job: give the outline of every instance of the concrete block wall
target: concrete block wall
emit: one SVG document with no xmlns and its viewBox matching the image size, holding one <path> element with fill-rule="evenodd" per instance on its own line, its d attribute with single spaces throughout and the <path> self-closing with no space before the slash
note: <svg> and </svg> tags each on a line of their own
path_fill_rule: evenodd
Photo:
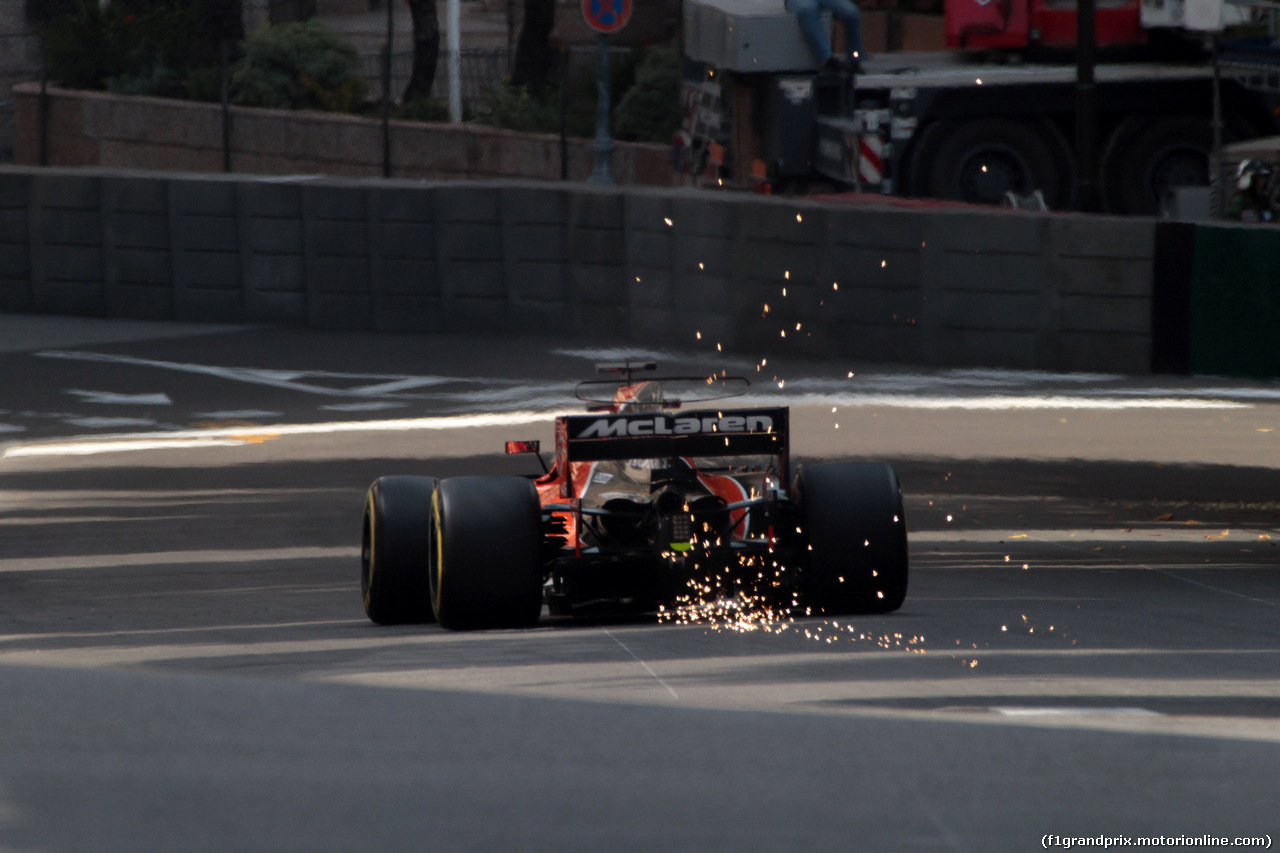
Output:
<svg viewBox="0 0 1280 853">
<path fill-rule="evenodd" d="M 1127 363 L 1149 360 L 1153 342 L 1152 313 L 1155 232 L 1153 222 L 1129 218 L 1112 218 L 1102 230 L 1090 226 L 1090 219 L 1076 216 L 1050 218 L 1049 244 L 1055 247 L 1055 256 L 1048 258 L 1056 291 L 1055 318 L 1045 331 L 1052 334 L 1044 343 L 1047 358 L 1076 363 L 1088 369 L 1108 370 L 1114 353 L 1122 352 Z"/>
<path fill-rule="evenodd" d="M 300 185 L 294 183 L 243 182 L 237 184 L 237 241 L 240 248 L 241 282 L 245 297 L 247 314 L 269 324 L 298 326 L 307 325 L 310 318 L 308 307 L 308 289 L 303 250 L 303 222 Z"/>
<path fill-rule="evenodd" d="M 301 223 L 302 279 L 304 284 L 308 326 L 348 329 L 365 329 L 374 327 L 374 315 L 371 286 L 368 192 L 348 192 L 338 187 L 301 184 L 299 199 Z"/>
<path fill-rule="evenodd" d="M 160 182 L 139 181 L 120 176 L 105 176 L 99 179 L 99 200 L 101 213 L 103 282 L 105 311 L 108 315 L 150 319 L 164 319 L 174 316 L 174 279 L 170 256 L 170 228 L 166 185 Z"/>
<path fill-rule="evenodd" d="M 927 248 L 922 254 L 921 279 L 926 282 L 924 328 L 933 333 L 931 343 L 938 359 L 973 364 L 978 353 L 991 353 L 997 362 L 1011 363 L 1028 358 L 1040 361 L 1041 344 L 1038 333 L 1052 314 L 1053 284 L 1044 280 L 1041 253 L 1046 251 L 1047 218 L 1017 217 L 983 221 L 962 214 L 938 219 L 921 235 Z"/>
<path fill-rule="evenodd" d="M 34 179 L 29 186 L 28 222 L 30 237 L 31 302 L 32 310 L 43 313 L 110 316 L 106 298 L 104 252 L 102 237 L 101 178 L 95 176 L 73 181 Z"/>
<path fill-rule="evenodd" d="M 47 163 L 52 166 L 87 166 L 221 173 L 224 165 L 221 106 L 214 104 L 50 88 L 48 92 Z M 231 111 L 230 134 L 231 170 L 241 174 L 318 174 L 353 177 L 377 177 L 383 174 L 383 149 L 381 121 L 342 114 L 233 107 Z M 559 180 L 561 173 L 559 138 L 553 135 L 523 134 L 479 125 L 406 122 L 390 122 L 391 167 L 393 176 L 433 180 L 520 178 Z M 668 145 L 617 142 L 613 160 L 614 173 L 619 183 L 670 186 L 676 181 Z M 24 83 L 15 87 L 17 121 L 15 155 L 18 165 L 40 164 L 39 84 Z M 585 180 L 593 169 L 592 140 L 568 140 L 568 174 L 572 180 Z"/>
<path fill-rule="evenodd" d="M 558 336 L 766 356 L 781 353 L 920 364 L 1147 372 L 1151 367 L 1154 221 L 977 210 L 865 207 L 704 191 L 556 183 L 309 179 L 0 167 L 0 306 L 3 310 L 415 332 L 474 332 Z"/>
<path fill-rule="evenodd" d="M 941 364 L 1147 371 L 1150 366 L 1154 223 L 1143 220 L 952 209 L 918 210 L 857 208 L 800 201 L 770 202 L 749 196 L 684 193 L 658 195 L 638 192 L 627 196 L 627 233 L 633 334 L 675 342 L 707 340 L 738 351 L 765 352 L 782 350 L 818 356 L 836 352 L 859 359 Z"/>
<path fill-rule="evenodd" d="M 627 194 L 624 210 L 626 224 L 624 252 L 628 263 L 625 273 L 628 290 L 628 333 L 637 339 L 656 340 L 671 332 L 677 285 L 673 265 L 675 232 L 671 224 L 672 200 L 667 194 Z M 681 329 L 678 333 L 686 342 L 693 333 L 687 329 Z"/>
<path fill-rule="evenodd" d="M 434 196 L 437 278 L 440 294 L 440 317 L 451 325 L 488 333 L 500 333 L 506 330 L 509 310 L 501 228 L 501 193 L 497 186 L 470 186 L 457 184 L 437 187 L 433 192 Z"/>
<path fill-rule="evenodd" d="M 369 290 L 371 296 L 372 328 L 401 332 L 437 332 L 442 330 L 441 291 L 438 278 L 434 194 L 431 188 L 397 185 L 365 188 L 364 192 L 367 215 Z M 316 319 L 317 327 L 329 326 L 323 319 Z"/>
<path fill-rule="evenodd" d="M 30 176 L 19 173 L 0 176 L 0 310 L 8 312 L 27 312 L 33 310 L 31 286 L 31 239 L 28 217 L 32 205 Z"/>
<path fill-rule="evenodd" d="M 570 300 L 571 277 L 569 259 L 570 195 L 555 188 L 521 186 L 507 188 L 500 196 L 500 206 L 503 274 L 507 287 L 509 329 L 520 334 L 546 333 L 564 322 L 563 308 Z"/>
<path fill-rule="evenodd" d="M 170 229 L 170 259 L 173 278 L 175 319 L 187 321 L 233 322 L 246 316 L 247 304 L 241 282 L 242 272 L 237 183 L 230 181 L 177 181 L 158 181 L 166 186 Z"/>
<path fill-rule="evenodd" d="M 937 313 L 926 316 L 927 291 L 938 283 L 923 279 L 923 264 L 928 255 L 927 236 L 908 211 L 886 210 L 872 218 L 859 211 L 832 210 L 829 221 L 830 243 L 830 265 L 818 283 L 824 327 L 828 334 L 841 334 L 848 339 L 851 352 L 869 358 L 873 352 L 888 360 L 903 361 L 921 357 L 941 357 L 929 349 L 920 324 Z"/>
</svg>

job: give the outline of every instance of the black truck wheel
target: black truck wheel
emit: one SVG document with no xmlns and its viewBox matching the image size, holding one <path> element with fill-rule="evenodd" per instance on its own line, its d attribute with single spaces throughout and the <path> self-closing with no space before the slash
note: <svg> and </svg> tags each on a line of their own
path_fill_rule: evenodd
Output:
<svg viewBox="0 0 1280 853">
<path fill-rule="evenodd" d="M 911 161 L 910 190 L 913 195 L 995 205 L 1002 204 L 1006 191 L 1024 196 L 1040 189 L 1049 208 L 1061 208 L 1070 200 L 1074 162 L 1060 134 L 1047 122 L 994 118 L 968 121 L 949 119 L 936 121 L 923 132 Z"/>
<path fill-rule="evenodd" d="M 796 475 L 795 494 L 801 517 L 802 541 L 806 543 L 802 589 L 804 603 L 818 614 L 886 613 L 899 609 L 905 598 L 908 582 L 907 528 L 899 482 L 891 465 L 876 462 L 851 462 L 806 466 Z"/>
<path fill-rule="evenodd" d="M 1176 186 L 1206 186 L 1209 181 L 1209 161 L 1212 144 L 1210 125 L 1205 119 L 1191 115 L 1156 118 L 1146 115 L 1133 115 L 1119 123 L 1109 139 L 1101 160 L 1105 206 L 1110 212 L 1134 215 L 1154 215 L 1158 210 L 1165 191 Z"/>
<path fill-rule="evenodd" d="M 388 476 L 377 479 L 368 490 L 364 508 L 361 560 L 361 586 L 365 612 L 371 620 L 379 624 L 413 623 L 435 621 L 431 605 L 428 572 L 430 502 L 436 483 L 435 478 L 414 476 Z"/>
<path fill-rule="evenodd" d="M 431 600 L 440 626 L 453 630 L 526 627 L 537 623 L 542 603 L 542 577 L 540 549 L 543 534 L 540 503 L 532 481 L 521 477 L 453 477 L 438 481 L 431 505 Z"/>
</svg>

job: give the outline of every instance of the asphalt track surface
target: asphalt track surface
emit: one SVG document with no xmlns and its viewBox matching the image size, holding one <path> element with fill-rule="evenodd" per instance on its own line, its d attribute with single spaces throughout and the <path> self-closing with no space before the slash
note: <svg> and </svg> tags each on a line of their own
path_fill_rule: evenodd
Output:
<svg viewBox="0 0 1280 853">
<path fill-rule="evenodd" d="M 791 360 L 724 359 L 709 340 L 661 357 L 675 369 L 726 366 L 757 378 L 758 400 L 792 405 L 794 453 L 802 459 L 885 457 L 900 471 L 911 525 L 912 581 L 906 605 L 895 615 L 845 620 L 806 618 L 747 631 L 637 619 L 577 623 L 547 618 L 534 630 L 452 634 L 433 626 L 381 628 L 364 620 L 358 596 L 358 523 L 365 487 L 381 473 L 525 473 L 532 460 L 498 453 L 505 438 L 550 438 L 550 416 L 609 347 L 578 342 L 390 336 L 0 316 L 0 851 L 711 850 L 1038 850 L 1044 837 L 1277 837 L 1280 757 L 1280 385 L 1203 379 L 913 370 Z"/>
</svg>

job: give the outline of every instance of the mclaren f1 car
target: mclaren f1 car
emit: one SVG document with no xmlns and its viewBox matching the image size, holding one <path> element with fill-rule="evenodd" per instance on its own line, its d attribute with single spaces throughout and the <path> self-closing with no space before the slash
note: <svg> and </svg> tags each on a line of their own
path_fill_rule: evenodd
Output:
<svg viewBox="0 0 1280 853">
<path fill-rule="evenodd" d="M 792 469 L 788 408 L 777 406 L 726 408 L 697 405 L 744 395 L 750 385 L 742 376 L 650 377 L 656 364 L 627 362 L 597 366 L 612 378 L 578 383 L 576 396 L 590 405 L 585 414 L 555 417 L 553 461 L 547 466 L 535 441 L 509 441 L 506 452 L 537 454 L 544 473 L 527 476 L 381 476 L 368 490 L 363 516 L 361 583 L 365 614 L 377 624 L 437 621 L 447 629 L 513 628 L 535 625 L 545 608 L 554 616 L 670 611 L 730 599 L 765 603 L 775 611 L 821 614 L 885 613 L 901 607 L 908 585 L 907 525 L 898 477 L 886 463 L 862 461 L 810 464 Z"/>
</svg>

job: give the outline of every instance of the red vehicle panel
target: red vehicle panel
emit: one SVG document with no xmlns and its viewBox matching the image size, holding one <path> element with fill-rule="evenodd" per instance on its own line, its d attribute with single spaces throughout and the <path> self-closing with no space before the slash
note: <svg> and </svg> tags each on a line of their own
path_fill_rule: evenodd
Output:
<svg viewBox="0 0 1280 853">
<path fill-rule="evenodd" d="M 1074 47 L 1077 41 L 1077 3 L 1058 0 L 950 0 L 945 7 L 946 45 L 954 49 L 1021 49 L 1037 45 L 1047 47 Z M 1095 41 L 1101 48 L 1145 44 L 1148 33 L 1141 27 L 1139 0 L 1104 0 L 1097 4 L 1095 15 Z"/>
</svg>

